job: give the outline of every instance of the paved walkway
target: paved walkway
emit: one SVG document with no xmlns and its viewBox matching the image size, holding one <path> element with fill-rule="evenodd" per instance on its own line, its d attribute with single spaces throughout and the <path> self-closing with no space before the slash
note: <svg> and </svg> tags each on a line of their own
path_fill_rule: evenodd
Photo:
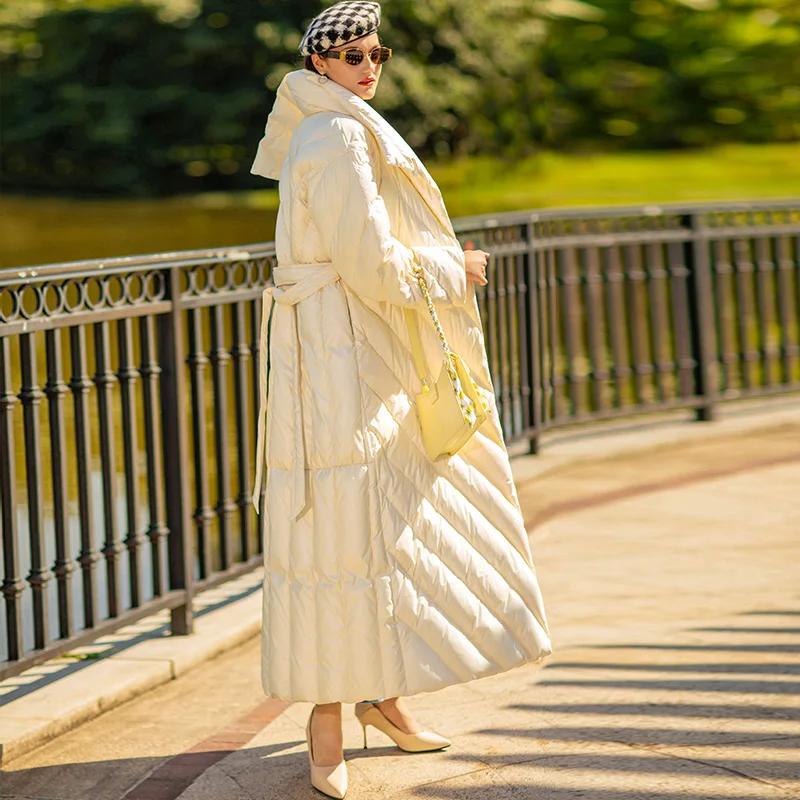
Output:
<svg viewBox="0 0 800 800">
<path fill-rule="evenodd" d="M 360 730 L 348 706 L 345 715 L 345 743 L 350 772 L 350 800 L 415 797 L 448 800 L 739 800 L 800 797 L 800 428 L 788 427 L 716 441 L 699 441 L 598 463 L 567 467 L 521 485 L 520 497 L 534 527 L 532 542 L 556 649 L 547 662 L 410 700 L 420 722 L 454 739 L 453 747 L 442 753 L 405 755 L 372 728 L 370 750 L 361 749 Z M 71 800 L 284 800 L 319 797 L 309 786 L 303 729 L 311 706 L 264 701 L 258 682 L 258 641 L 254 640 L 12 762 L 0 776 L 0 797 Z"/>
</svg>

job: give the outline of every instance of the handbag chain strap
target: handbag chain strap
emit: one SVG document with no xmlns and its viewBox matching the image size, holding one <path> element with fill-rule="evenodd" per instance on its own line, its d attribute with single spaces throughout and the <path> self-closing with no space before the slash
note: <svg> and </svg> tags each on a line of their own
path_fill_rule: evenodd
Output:
<svg viewBox="0 0 800 800">
<path fill-rule="evenodd" d="M 452 353 L 444 333 L 427 286 L 423 271 L 419 266 L 415 265 L 414 270 L 415 276 L 419 285 L 429 310 L 443 350 L 446 359 L 448 360 Z"/>
<path fill-rule="evenodd" d="M 476 410 L 473 402 L 467 395 L 464 390 L 454 364 L 453 355 L 446 338 L 436 311 L 421 267 L 415 265 L 413 270 L 429 310 L 444 353 L 444 365 L 466 422 L 471 426 L 475 425 L 476 417 Z M 429 391 L 426 374 L 425 363 L 414 316 L 413 310 L 406 308 L 405 312 L 412 350 L 417 372 L 422 384 L 424 393 Z"/>
</svg>

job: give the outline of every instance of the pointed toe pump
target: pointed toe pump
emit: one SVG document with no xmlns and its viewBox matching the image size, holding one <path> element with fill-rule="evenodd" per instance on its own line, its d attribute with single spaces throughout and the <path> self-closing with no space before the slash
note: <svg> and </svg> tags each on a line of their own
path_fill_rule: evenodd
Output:
<svg viewBox="0 0 800 800">
<path fill-rule="evenodd" d="M 375 704 L 367 703 L 356 704 L 355 714 L 362 727 L 364 736 L 364 748 L 367 749 L 367 726 L 371 725 L 391 738 L 400 749 L 409 752 L 422 752 L 440 750 L 451 745 L 450 740 L 431 731 L 423 731 L 411 734 L 404 732 L 390 721 Z"/>
<path fill-rule="evenodd" d="M 306 728 L 306 738 L 307 742 L 312 786 L 329 797 L 341 799 L 345 797 L 348 787 L 348 777 L 346 764 L 344 760 L 332 766 L 322 766 L 315 764 L 313 756 L 313 747 L 311 731 L 311 725 L 314 709 L 312 709 Z"/>
</svg>

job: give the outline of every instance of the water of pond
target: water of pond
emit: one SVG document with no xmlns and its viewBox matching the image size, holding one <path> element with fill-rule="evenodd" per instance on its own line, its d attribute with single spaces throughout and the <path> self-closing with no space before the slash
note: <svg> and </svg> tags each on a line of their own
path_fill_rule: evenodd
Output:
<svg viewBox="0 0 800 800">
<path fill-rule="evenodd" d="M 239 195 L 207 195 L 157 200 L 89 200 L 7 197 L 0 199 L 0 269 L 106 257 L 233 246 L 273 240 L 277 213 L 277 192 L 266 191 Z"/>
<path fill-rule="evenodd" d="M 113 470 L 113 504 L 109 513 L 105 507 L 99 397 L 93 389 L 86 398 L 89 431 L 90 511 L 93 550 L 99 558 L 92 572 L 100 621 L 109 617 L 108 582 L 105 559 L 102 554 L 110 526 L 107 514 L 112 514 L 117 541 L 125 540 L 131 533 L 143 536 L 166 517 L 163 495 L 155 518 L 151 518 L 149 467 L 146 447 L 143 384 L 141 377 L 133 386 L 134 424 L 125 428 L 120 382 L 113 382 L 108 407 Z M 53 441 L 51 434 L 51 405 L 42 397 L 30 411 L 38 421 L 38 463 L 29 463 L 22 399 L 22 377 L 19 336 L 11 336 L 7 366 L 13 393 L 17 395 L 8 410 L 13 424 L 13 468 L 16 496 L 16 569 L 4 561 L 5 554 L 0 550 L 0 575 L 19 575 L 27 583 L 21 595 L 24 649 L 29 652 L 34 646 L 33 594 L 29 580 L 33 569 L 32 514 L 41 507 L 43 563 L 52 572 L 57 560 L 56 541 Z M 76 410 L 68 395 L 61 400 L 61 425 L 66 433 L 66 483 L 61 485 L 66 497 L 66 554 L 73 568 L 70 585 L 72 626 L 77 630 L 85 628 L 80 561 L 82 547 L 78 478 L 79 463 L 75 444 Z M 215 509 L 219 501 L 218 470 L 224 459 L 228 465 L 231 483 L 224 491 L 224 500 L 239 494 L 242 483 L 248 492 L 254 475 L 239 473 L 237 456 L 240 439 L 250 447 L 249 464 L 255 464 L 254 422 L 237 418 L 235 404 L 229 405 L 227 452 L 217 452 L 215 440 L 216 417 L 213 402 L 205 407 L 204 430 L 207 457 L 203 469 L 209 492 L 208 507 Z M 152 542 L 143 540 L 137 557 L 142 603 L 153 598 Z M 46 584 L 46 614 L 49 639 L 59 637 L 58 583 L 53 575 Z M 29 333 L 33 338 L 36 365 L 32 381 L 39 393 L 48 379 L 44 332 Z M 123 610 L 131 608 L 131 554 L 126 547 L 119 555 L 119 591 Z M 221 530 L 218 516 L 214 515 L 206 526 L 212 571 L 222 568 Z M 56 330 L 62 345 L 60 373 L 68 384 L 72 377 L 72 342 L 65 329 Z M 120 366 L 118 322 L 109 323 L 108 368 L 118 375 Z M 127 507 L 125 446 L 130 446 L 137 476 L 133 510 Z M 233 563 L 241 559 L 241 517 L 235 512 L 228 520 Z M 88 333 L 83 354 L 86 374 L 96 377 L 97 357 L 94 337 Z M 198 388 L 209 398 L 214 397 L 214 377 L 208 368 L 200 371 Z M 227 397 L 235 397 L 235 379 L 231 361 L 221 381 Z M 193 513 L 197 514 L 197 476 L 191 467 L 187 475 Z M 251 553 L 258 550 L 257 517 L 248 506 L 252 524 L 249 545 Z M 132 337 L 132 363 L 138 365 L 143 359 L 139 335 Z M 161 551 L 161 585 L 166 587 L 166 540 L 157 545 Z M 5 632 L 0 622 L 0 664 L 9 656 Z M 205 352 L 210 351 L 209 328 L 205 324 L 197 345 Z M 229 324 L 223 326 L 223 343 L 231 346 L 233 332 Z M 195 466 L 195 439 L 189 436 L 189 464 Z M 195 552 L 194 577 L 200 579 L 200 561 Z M 38 491 L 39 504 L 31 503 L 34 482 Z M 160 420 L 155 420 L 157 442 L 161 441 Z M 194 421 L 193 411 L 187 408 L 187 425 Z M 251 397 L 254 388 L 249 382 L 244 391 Z M 209 309 L 201 310 L 206 322 Z"/>
<path fill-rule="evenodd" d="M 69 585 L 72 610 L 71 621 L 76 632 L 86 628 L 83 601 L 83 576 L 76 562 L 81 550 L 80 519 L 77 503 L 70 503 L 67 511 L 66 550 L 74 568 Z M 31 544 L 28 534 L 28 503 L 19 502 L 16 509 L 17 531 L 23 534 L 17 537 L 19 574 L 24 578 L 28 577 L 31 567 Z M 91 477 L 92 515 L 94 519 L 95 546 L 98 551 L 102 546 L 104 520 L 102 475 L 100 470 L 92 470 Z M 108 582 L 105 561 L 102 557 L 95 563 L 93 584 L 97 599 L 98 621 L 109 618 Z M 53 640 L 59 637 L 59 613 L 57 580 L 52 575 L 45 588 L 48 639 Z M 23 625 L 23 648 L 26 653 L 34 650 L 33 593 L 28 585 L 20 596 Z M 43 518 L 44 563 L 51 571 L 56 561 L 56 539 L 52 505 L 45 507 Z M 150 550 L 151 546 L 148 541 L 144 546 L 139 557 L 139 567 L 143 592 L 142 603 L 152 599 L 153 574 Z M 127 550 L 119 555 L 122 567 L 119 571 L 120 598 L 124 609 L 130 609 L 130 555 Z M 117 488 L 116 517 L 119 531 L 126 531 L 126 507 L 124 491 L 124 474 L 116 473 Z M 8 658 L 8 645 L 4 631 L 0 638 L 0 663 Z M 141 518 L 145 518 L 147 508 L 143 502 L 139 512 Z M 166 566 L 162 571 L 162 585 L 166 585 Z"/>
</svg>

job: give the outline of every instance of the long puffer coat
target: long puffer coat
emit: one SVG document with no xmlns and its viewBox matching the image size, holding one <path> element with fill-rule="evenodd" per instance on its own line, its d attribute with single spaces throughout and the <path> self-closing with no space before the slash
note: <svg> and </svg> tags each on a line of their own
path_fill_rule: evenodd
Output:
<svg viewBox="0 0 800 800">
<path fill-rule="evenodd" d="M 442 366 L 442 349 L 411 267 L 421 265 L 451 347 L 467 363 L 479 386 L 492 390 L 473 285 L 466 280 L 463 255 L 435 182 L 403 138 L 358 95 L 305 69 L 290 72 L 281 84 L 251 171 L 280 181 L 274 286 L 264 290 L 261 375 L 268 374 L 267 395 L 262 399 L 254 503 L 267 483 L 261 518 L 264 550 L 262 681 L 265 694 L 291 701 L 346 702 L 427 692 L 537 661 L 551 652 L 548 626 L 496 409 L 457 455 L 434 463 L 426 456 L 413 398 L 422 389 L 413 364 L 403 307 L 415 307 L 429 373 L 435 380 Z"/>
</svg>

